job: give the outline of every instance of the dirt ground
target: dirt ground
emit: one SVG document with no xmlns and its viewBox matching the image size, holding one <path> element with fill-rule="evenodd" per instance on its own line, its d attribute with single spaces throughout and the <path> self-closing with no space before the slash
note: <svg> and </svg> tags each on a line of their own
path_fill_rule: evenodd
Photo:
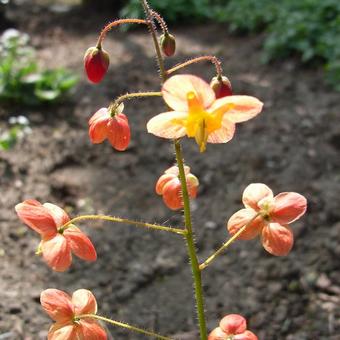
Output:
<svg viewBox="0 0 340 340">
<path fill-rule="evenodd" d="M 111 32 L 104 43 L 111 56 L 110 71 L 103 82 L 96 86 L 89 84 L 82 73 L 82 60 L 85 49 L 95 44 L 98 31 L 111 18 L 105 13 L 96 15 L 84 12 L 54 13 L 32 7 L 16 13 L 16 27 L 32 35 L 32 42 L 38 48 L 40 64 L 47 67 L 65 66 L 80 74 L 81 80 L 71 99 L 61 105 L 31 109 L 24 107 L 2 107 L 0 113 L 2 123 L 10 116 L 27 115 L 33 131 L 10 151 L 0 153 L 0 339 L 44 340 L 51 321 L 42 311 L 39 302 L 40 292 L 47 288 L 56 288 L 71 292 L 81 287 L 93 290 L 99 305 L 99 314 L 155 330 L 182 340 L 197 340 L 191 275 L 184 243 L 179 236 L 140 230 L 131 226 L 84 222 L 79 225 L 89 234 L 97 249 L 99 259 L 93 265 L 75 259 L 71 270 L 64 274 L 54 273 L 34 253 L 39 241 L 37 235 L 20 222 L 14 212 L 14 205 L 28 197 L 51 202 L 66 208 L 71 216 L 92 213 L 102 213 L 146 221 L 182 226 L 181 213 L 169 211 L 154 192 L 154 185 L 160 174 L 175 162 L 171 143 L 147 134 L 145 126 L 149 118 L 165 109 L 161 99 L 146 99 L 127 103 L 125 111 L 131 121 L 132 133 L 131 147 L 124 153 L 115 152 L 108 143 L 90 145 L 87 132 L 87 119 L 99 108 L 107 106 L 110 100 L 127 91 L 158 90 L 159 84 L 151 42 L 143 29 L 127 33 Z M 250 182 L 265 182 L 276 192 L 296 191 L 305 195 L 309 200 L 308 214 L 293 225 L 296 241 L 292 252 L 287 257 L 275 258 L 264 251 L 258 239 L 235 244 L 203 273 L 208 329 L 215 328 L 222 315 L 239 312 L 249 318 L 249 327 L 263 340 L 340 340 L 340 242 L 339 175 L 340 157 L 339 95 L 324 84 L 321 68 L 303 69 L 295 59 L 264 66 L 261 62 L 262 37 L 231 37 L 224 26 L 180 26 L 173 30 L 178 42 L 178 53 L 168 61 L 168 66 L 193 56 L 215 54 L 222 58 L 226 75 L 230 76 L 235 93 L 254 95 L 266 103 L 263 113 L 254 120 L 238 126 L 235 138 L 226 145 L 209 145 L 206 153 L 200 155 L 193 141 L 184 141 L 185 160 L 201 183 L 198 198 L 192 205 L 199 258 L 203 260 L 226 239 L 225 220 L 242 206 L 240 199 L 244 189 Z M 211 65 L 203 64 L 187 70 L 209 80 L 214 74 Z M 109 331 L 114 339 L 145 339 L 110 326 Z"/>
</svg>

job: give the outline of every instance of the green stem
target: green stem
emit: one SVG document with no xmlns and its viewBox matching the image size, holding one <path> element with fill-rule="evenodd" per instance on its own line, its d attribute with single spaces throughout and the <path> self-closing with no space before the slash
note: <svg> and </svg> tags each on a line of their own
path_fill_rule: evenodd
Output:
<svg viewBox="0 0 340 340">
<path fill-rule="evenodd" d="M 200 336 L 201 340 L 207 340 L 207 333 L 204 309 L 204 303 L 202 283 L 201 274 L 197 257 L 192 227 L 190 207 L 190 203 L 186 180 L 184 168 L 184 165 L 180 141 L 176 139 L 175 146 L 177 163 L 179 171 L 179 176 L 181 184 L 183 200 L 184 210 L 185 226 L 187 232 L 185 236 L 191 265 L 194 282 L 196 303 L 198 319 L 199 320 Z"/>
<path fill-rule="evenodd" d="M 218 255 L 219 255 L 229 247 L 246 229 L 260 214 L 258 213 L 246 224 L 242 227 L 229 239 L 217 250 L 210 256 L 201 264 L 200 263 L 199 268 L 201 271 L 205 269 L 212 261 L 216 259 Z"/>
<path fill-rule="evenodd" d="M 157 230 L 171 232 L 177 234 L 183 235 L 187 232 L 184 231 L 186 230 L 169 227 L 148 223 L 137 221 L 127 219 L 118 217 L 103 215 L 82 215 L 84 216 L 79 216 L 74 218 L 62 226 L 61 231 L 65 230 L 73 224 L 79 221 L 86 220 L 103 220 L 112 222 L 117 223 L 131 224 L 143 228 Z"/>
<path fill-rule="evenodd" d="M 85 314 L 75 317 L 78 319 L 87 318 L 91 318 L 106 322 L 112 324 L 112 325 L 124 328 L 134 332 L 140 333 L 149 336 L 154 337 L 161 340 L 172 340 L 174 339 L 164 336 L 160 335 L 151 331 L 146 330 L 124 323 L 106 318 L 105 317 L 94 314 Z"/>
<path fill-rule="evenodd" d="M 157 38 L 156 31 L 153 21 L 153 18 L 152 11 L 149 6 L 146 0 L 140 0 L 145 12 L 146 16 L 148 20 L 148 25 L 153 41 L 156 53 L 158 65 L 159 66 L 160 76 L 163 83 L 165 81 L 167 77 L 165 68 L 164 64 L 164 60 L 161 51 L 159 43 Z"/>
</svg>

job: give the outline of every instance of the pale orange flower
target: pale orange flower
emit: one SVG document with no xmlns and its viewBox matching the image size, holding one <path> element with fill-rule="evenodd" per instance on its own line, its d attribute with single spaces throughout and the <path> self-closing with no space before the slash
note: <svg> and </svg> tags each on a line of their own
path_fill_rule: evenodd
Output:
<svg viewBox="0 0 340 340">
<path fill-rule="evenodd" d="M 148 122 L 147 127 L 148 132 L 160 137 L 171 139 L 177 139 L 186 136 L 194 138 L 202 153 L 206 148 L 206 143 L 226 143 L 232 139 L 235 131 L 235 123 L 244 122 L 254 117 L 261 112 L 263 104 L 257 99 L 251 96 L 239 95 L 233 95 L 217 99 L 213 90 L 205 81 L 200 78 L 193 75 L 175 75 L 167 80 L 162 87 L 162 91 L 163 97 L 168 106 L 174 110 L 166 113 L 162 113 L 154 117 Z"/>
<path fill-rule="evenodd" d="M 70 267 L 72 260 L 72 253 L 84 260 L 89 261 L 95 261 L 97 257 L 95 249 L 91 241 L 80 229 L 73 225 L 70 226 L 64 230 L 63 225 L 70 221 L 69 217 L 63 209 L 51 203 L 44 203 L 43 205 L 38 201 L 30 199 L 16 205 L 15 209 L 20 219 L 32 229 L 41 235 L 42 240 L 39 246 L 39 251 L 48 265 L 55 271 L 62 272 L 66 270 Z"/>
<path fill-rule="evenodd" d="M 241 228 L 248 223 L 258 214 L 259 216 L 254 219 L 246 229 L 238 238 L 248 240 L 260 235 L 263 246 L 271 255 L 282 256 L 287 255 L 290 251 L 293 245 L 294 239 L 292 231 L 288 225 L 301 217 L 306 212 L 307 206 L 307 202 L 305 197 L 295 192 L 284 192 L 279 194 L 274 197 L 271 189 L 263 183 L 252 183 L 244 190 L 242 200 L 245 207 L 232 215 L 227 223 L 227 227 L 230 233 L 235 234 Z"/>
<path fill-rule="evenodd" d="M 55 322 L 50 328 L 48 334 L 48 340 L 106 340 L 107 336 L 105 331 L 96 320 L 90 317 L 81 318 L 82 315 L 95 314 L 97 313 L 97 304 L 94 295 L 88 290 L 84 289 L 80 289 L 74 292 L 71 297 L 63 291 L 55 289 L 46 289 L 41 294 L 40 301 L 42 306 L 45 311 Z"/>
<path fill-rule="evenodd" d="M 156 184 L 156 193 L 163 196 L 163 200 L 167 207 L 173 210 L 177 210 L 183 208 L 183 202 L 181 185 L 179 177 L 179 170 L 177 166 L 173 166 L 165 171 L 165 172 L 159 179 Z M 186 178 L 188 193 L 190 198 L 196 198 L 199 182 L 196 176 L 190 173 L 190 168 L 187 166 L 184 167 Z"/>
<path fill-rule="evenodd" d="M 231 339 L 236 340 L 258 340 L 257 336 L 253 333 L 247 329 L 247 324 L 245 319 L 243 316 L 236 314 L 229 314 L 224 317 L 220 322 L 219 327 L 215 328 L 209 335 L 208 340 L 227 340 Z"/>
</svg>

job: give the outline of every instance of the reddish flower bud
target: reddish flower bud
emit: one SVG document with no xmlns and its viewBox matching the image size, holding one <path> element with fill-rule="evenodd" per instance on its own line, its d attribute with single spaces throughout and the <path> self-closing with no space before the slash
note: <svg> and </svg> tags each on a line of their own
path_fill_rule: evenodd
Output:
<svg viewBox="0 0 340 340">
<path fill-rule="evenodd" d="M 118 113 L 112 117 L 109 112 L 107 108 L 101 108 L 90 118 L 89 123 L 89 136 L 92 143 L 95 144 L 102 143 L 106 139 L 108 139 L 113 148 L 119 151 L 124 151 L 128 147 L 130 140 L 130 129 L 127 117 L 122 113 Z"/>
<path fill-rule="evenodd" d="M 176 46 L 176 42 L 174 36 L 168 33 L 164 33 L 166 34 L 162 34 L 160 38 L 160 42 L 161 48 L 164 54 L 165 55 L 169 57 L 174 55 L 175 54 Z"/>
<path fill-rule="evenodd" d="M 218 79 L 218 76 L 212 79 L 210 83 L 210 87 L 212 88 L 215 93 L 216 99 L 223 98 L 221 97 L 231 96 L 232 94 L 232 88 L 231 84 L 229 80 L 226 76 L 222 76 L 221 79 Z"/>
<path fill-rule="evenodd" d="M 163 196 L 163 200 L 167 207 L 173 210 L 177 210 L 183 208 L 183 203 L 181 185 L 179 178 L 179 171 L 177 166 L 174 166 L 165 171 L 165 172 L 159 179 L 156 184 L 156 193 Z M 189 197 L 194 199 L 197 195 L 197 191 L 199 183 L 198 179 L 190 173 L 190 167 L 185 166 L 186 179 L 187 183 Z"/>
<path fill-rule="evenodd" d="M 84 58 L 84 65 L 87 76 L 90 81 L 94 83 L 98 83 L 102 80 L 106 73 L 110 63 L 109 56 L 107 52 L 101 48 L 95 47 L 90 47 L 86 52 Z"/>
</svg>

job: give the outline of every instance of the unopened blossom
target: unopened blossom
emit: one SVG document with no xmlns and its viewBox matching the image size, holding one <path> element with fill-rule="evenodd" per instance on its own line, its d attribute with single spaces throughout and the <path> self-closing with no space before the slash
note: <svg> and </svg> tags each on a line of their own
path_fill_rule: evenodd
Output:
<svg viewBox="0 0 340 340">
<path fill-rule="evenodd" d="M 119 151 L 124 151 L 128 147 L 130 140 L 130 129 L 128 119 L 125 114 L 121 113 L 117 113 L 112 116 L 107 108 L 101 108 L 90 118 L 89 123 L 89 136 L 92 143 L 96 144 L 101 143 L 106 139 L 108 139 L 113 148 Z"/>
<path fill-rule="evenodd" d="M 258 340 L 257 336 L 253 333 L 247 329 L 247 324 L 245 319 L 243 316 L 236 314 L 229 314 L 224 317 L 220 322 L 219 327 L 215 328 L 209 335 L 208 340 Z"/>
<path fill-rule="evenodd" d="M 90 317 L 82 317 L 82 315 L 97 314 L 97 305 L 95 297 L 89 290 L 83 289 L 76 290 L 71 297 L 66 293 L 57 289 L 48 289 L 41 292 L 40 300 L 42 307 L 45 311 L 55 322 L 50 328 L 48 334 L 48 340 L 106 340 L 107 336 L 105 331 L 95 319 Z"/>
<path fill-rule="evenodd" d="M 32 229 L 41 235 L 41 242 L 37 253 L 41 254 L 46 263 L 55 271 L 62 272 L 66 270 L 70 267 L 72 260 L 72 253 L 86 261 L 95 261 L 97 257 L 95 248 L 90 240 L 78 227 L 71 225 L 64 229 L 63 227 L 70 219 L 66 212 L 56 205 L 49 203 L 42 204 L 36 200 L 30 199 L 16 205 L 15 209 L 20 219 Z"/>
<path fill-rule="evenodd" d="M 173 166 L 165 171 L 165 172 L 159 179 L 156 184 L 156 193 L 162 196 L 164 202 L 167 207 L 173 210 L 177 210 L 183 208 L 183 202 L 181 184 L 179 177 L 179 170 L 177 166 Z M 196 176 L 190 173 L 190 168 L 187 166 L 184 167 L 186 178 L 188 193 L 190 198 L 196 198 L 199 182 Z"/>
<path fill-rule="evenodd" d="M 263 104 L 259 100 L 254 97 L 242 95 L 233 95 L 217 99 L 213 90 L 205 81 L 200 78 L 193 75 L 175 75 L 168 79 L 164 84 L 162 88 L 162 94 L 166 103 L 173 111 L 162 113 L 152 118 L 147 124 L 147 128 L 148 132 L 160 137 L 170 139 L 176 139 L 185 136 L 194 138 L 201 152 L 205 151 L 207 143 L 226 143 L 232 139 L 235 131 L 235 124 L 246 121 L 254 117 L 261 112 Z"/>
<path fill-rule="evenodd" d="M 232 93 L 232 88 L 230 80 L 225 76 L 221 76 L 220 78 L 217 76 L 213 78 L 210 83 L 210 87 L 212 88 L 215 93 L 216 99 L 222 98 L 223 97 L 230 96 L 234 93 Z"/>
<path fill-rule="evenodd" d="M 94 83 L 98 83 L 102 80 L 106 73 L 108 69 L 110 61 L 108 53 L 100 47 L 90 47 L 86 52 L 84 58 L 84 66 L 87 76 L 90 81 Z"/>
<path fill-rule="evenodd" d="M 227 223 L 227 227 L 230 233 L 234 234 L 245 225 L 250 222 L 245 231 L 238 238 L 248 240 L 260 235 L 263 247 L 271 254 L 277 256 L 283 256 L 288 254 L 292 248 L 294 240 L 292 231 L 288 225 L 300 218 L 306 212 L 307 206 L 307 201 L 305 197 L 295 192 L 284 192 L 279 194 L 274 197 L 272 190 L 264 184 L 260 183 L 252 183 L 244 190 L 242 200 L 245 207 L 232 215 Z"/>
</svg>

